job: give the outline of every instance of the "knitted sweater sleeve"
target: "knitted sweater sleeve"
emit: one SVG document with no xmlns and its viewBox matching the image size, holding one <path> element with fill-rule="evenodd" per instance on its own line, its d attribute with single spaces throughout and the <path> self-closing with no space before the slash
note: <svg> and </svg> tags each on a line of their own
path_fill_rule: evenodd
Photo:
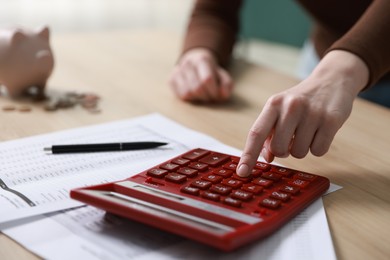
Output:
<svg viewBox="0 0 390 260">
<path fill-rule="evenodd" d="M 196 0 L 188 26 L 184 42 L 182 53 L 194 48 L 201 47 L 209 49 L 216 57 L 219 64 L 226 67 L 229 63 L 239 28 L 239 10 L 242 4 L 242 0 Z"/>
<path fill-rule="evenodd" d="M 383 76 L 390 71 L 390 0 L 374 0 L 360 18 L 348 32 L 335 42 L 333 44 L 327 51 L 336 50 L 345 50 L 353 53 L 361 58 L 367 65 L 369 69 L 370 75 L 369 81 L 367 87 L 371 86 Z"/>
</svg>

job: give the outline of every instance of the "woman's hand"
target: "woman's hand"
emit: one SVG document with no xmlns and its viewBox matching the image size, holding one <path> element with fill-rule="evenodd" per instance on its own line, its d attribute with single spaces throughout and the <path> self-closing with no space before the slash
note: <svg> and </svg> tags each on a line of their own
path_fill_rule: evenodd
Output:
<svg viewBox="0 0 390 260">
<path fill-rule="evenodd" d="M 266 103 L 262 111 L 250 130 L 237 170 L 237 174 L 242 177 L 248 176 L 258 159 L 260 152 L 266 161 L 271 162 L 275 157 L 286 157 L 291 155 L 297 158 L 303 158 L 310 152 L 316 156 L 322 156 L 328 151 L 335 135 L 351 113 L 353 102 L 359 92 L 368 83 L 369 72 L 367 67 L 361 59 L 353 54 L 345 51 L 336 50 L 328 53 L 322 60 L 310 76 L 299 84 L 285 91 L 271 97 Z"/>
<path fill-rule="evenodd" d="M 181 99 L 187 101 L 216 102 L 226 101 L 231 95 L 233 87 L 232 79 L 228 72 L 217 64 L 216 60 L 212 53 L 208 50 L 203 48 L 197 48 L 188 51 L 181 57 L 178 63 L 175 67 L 170 77 L 170 84 L 175 94 Z"/>
</svg>

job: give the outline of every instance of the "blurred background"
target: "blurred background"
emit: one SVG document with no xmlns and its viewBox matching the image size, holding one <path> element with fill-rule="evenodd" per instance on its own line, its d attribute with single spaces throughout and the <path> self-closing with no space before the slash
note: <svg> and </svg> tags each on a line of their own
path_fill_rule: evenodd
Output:
<svg viewBox="0 0 390 260">
<path fill-rule="evenodd" d="M 33 28 L 45 25 L 49 26 L 52 34 L 67 33 L 77 33 L 110 30 L 133 29 L 156 29 L 174 31 L 180 34 L 184 33 L 194 0 L 0 0 L 0 28 L 6 28 L 18 26 Z M 270 67 L 290 75 L 295 75 L 301 47 L 308 33 L 310 24 L 308 19 L 293 0 L 264 1 L 254 0 L 247 0 L 242 11 L 242 21 L 241 40 L 237 50 L 237 55 L 252 62 Z"/>
</svg>

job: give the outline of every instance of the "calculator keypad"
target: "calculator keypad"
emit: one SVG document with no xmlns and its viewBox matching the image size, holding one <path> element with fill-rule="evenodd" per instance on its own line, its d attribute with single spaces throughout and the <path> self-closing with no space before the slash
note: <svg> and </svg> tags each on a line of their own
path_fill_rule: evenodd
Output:
<svg viewBox="0 0 390 260">
<path fill-rule="evenodd" d="M 275 212 L 299 198 L 304 190 L 308 188 L 317 177 L 316 175 L 310 174 L 262 162 L 257 162 L 250 176 L 245 178 L 238 176 L 235 172 L 239 161 L 239 157 L 227 155 L 198 148 L 157 166 L 145 172 L 148 178 L 153 178 L 167 182 L 159 188 L 186 196 L 205 201 L 248 212 L 266 213 L 264 212 Z"/>
</svg>

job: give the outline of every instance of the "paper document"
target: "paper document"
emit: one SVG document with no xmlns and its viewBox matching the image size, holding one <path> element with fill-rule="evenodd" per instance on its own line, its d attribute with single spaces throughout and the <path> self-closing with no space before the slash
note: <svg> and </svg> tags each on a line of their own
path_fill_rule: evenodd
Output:
<svg viewBox="0 0 390 260">
<path fill-rule="evenodd" d="M 57 214 L 52 214 L 48 217 L 39 219 L 32 222 L 4 230 L 4 233 L 20 243 L 30 250 L 46 259 L 55 259 L 59 260 L 76 259 L 106 260 L 123 259 L 151 260 L 176 259 L 196 260 L 201 259 L 229 259 L 234 260 L 238 259 L 253 260 L 263 259 L 272 260 L 296 259 L 305 260 L 331 260 L 336 259 L 321 198 L 320 198 L 278 231 L 265 239 L 230 253 L 225 253 L 169 233 L 126 219 L 107 213 L 99 209 L 87 206 Z M 50 230 L 50 232 L 42 232 L 42 230 Z"/>
<path fill-rule="evenodd" d="M 238 150 L 215 145 L 215 140 L 205 135 L 193 131 L 157 114 L 153 114 L 136 119 L 120 121 L 26 138 L 0 143 L 0 224 L 8 221 L 83 205 L 79 202 L 69 198 L 69 191 L 74 188 L 90 185 L 115 181 L 127 178 L 174 156 L 196 147 L 213 148 L 228 153 L 237 154 Z M 167 145 L 156 149 L 132 151 L 96 153 L 62 154 L 46 154 L 42 148 L 57 144 L 105 143 L 112 142 L 131 142 L 133 141 L 158 141 L 170 143 Z"/>
<path fill-rule="evenodd" d="M 200 147 L 235 155 L 240 155 L 238 150 L 225 145 L 210 137 L 182 126 L 158 114 L 154 114 L 133 119 L 65 131 L 2 143 L 0 147 L 0 162 L 2 166 L 0 177 L 4 184 L 0 190 L 0 216 L 2 232 L 43 258 L 48 259 L 224 259 L 302 259 L 324 259 L 329 260 L 336 259 L 322 201 L 318 200 L 278 231 L 269 237 L 230 253 L 225 253 L 175 235 L 126 219 L 111 214 L 90 206 L 81 206 L 77 208 L 64 210 L 81 204 L 69 198 L 69 189 L 82 186 L 120 180 L 131 176 L 192 148 Z M 168 146 L 152 150 L 90 154 L 50 155 L 43 153 L 43 148 L 55 144 L 94 142 L 141 141 L 168 141 Z M 60 212 L 38 215 L 61 209 Z"/>
</svg>

